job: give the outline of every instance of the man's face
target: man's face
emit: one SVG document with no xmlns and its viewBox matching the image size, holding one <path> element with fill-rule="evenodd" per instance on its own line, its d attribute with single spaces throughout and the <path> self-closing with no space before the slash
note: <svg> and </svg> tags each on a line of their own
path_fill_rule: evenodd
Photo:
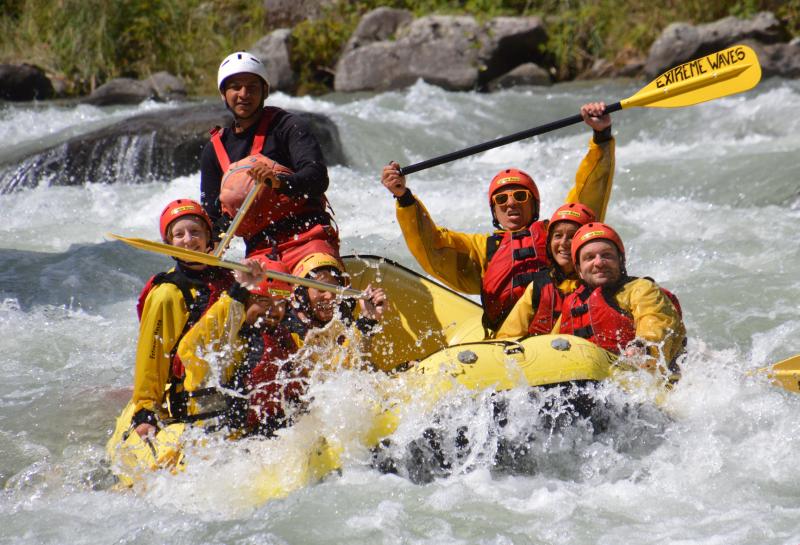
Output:
<svg viewBox="0 0 800 545">
<path fill-rule="evenodd" d="M 617 246 L 607 240 L 597 240 L 588 243 L 580 249 L 578 257 L 578 267 L 582 280 L 591 288 L 611 286 L 617 283 L 621 279 L 622 261 Z"/>
<path fill-rule="evenodd" d="M 527 227 L 533 222 L 535 202 L 533 195 L 526 188 L 516 185 L 510 185 L 492 194 L 493 209 L 496 219 L 505 230 L 515 231 Z"/>
<path fill-rule="evenodd" d="M 235 74 L 225 79 L 223 90 L 225 100 L 228 106 L 234 113 L 237 118 L 246 119 L 254 115 L 263 104 L 265 97 L 265 92 L 263 80 L 256 74 L 242 73 L 240 74 Z"/>
<path fill-rule="evenodd" d="M 286 299 L 261 295 L 251 295 L 246 313 L 245 320 L 248 324 L 255 325 L 262 325 L 268 328 L 274 328 L 283 320 L 286 310 Z"/>
<path fill-rule="evenodd" d="M 320 290 L 309 286 L 308 291 L 309 301 L 311 312 L 316 320 L 323 323 L 327 323 L 333 318 L 336 308 L 336 294 L 332 292 Z M 330 271 L 325 269 L 321 269 L 313 272 L 311 275 L 313 279 L 330 284 L 338 285 L 342 284 L 341 280 Z"/>
</svg>

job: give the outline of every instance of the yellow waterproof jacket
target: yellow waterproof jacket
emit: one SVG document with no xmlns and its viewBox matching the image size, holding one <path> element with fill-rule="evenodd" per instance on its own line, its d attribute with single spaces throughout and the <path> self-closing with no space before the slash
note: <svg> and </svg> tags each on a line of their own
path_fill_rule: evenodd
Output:
<svg viewBox="0 0 800 545">
<path fill-rule="evenodd" d="M 489 235 L 456 232 L 436 225 L 422 203 L 416 199 L 409 206 L 403 206 L 402 198 L 397 201 L 396 215 L 408 247 L 422 268 L 429 274 L 455 290 L 470 294 L 481 294 L 482 279 L 487 267 L 486 245 Z M 610 194 L 613 179 L 615 156 L 614 151 L 615 143 L 613 138 L 598 144 L 591 138 L 589 148 L 576 174 L 575 183 L 566 198 L 565 203 L 578 202 L 588 206 L 597 213 L 599 218 L 604 217 Z"/>
<path fill-rule="evenodd" d="M 192 327 L 180 341 L 177 352 L 184 366 L 185 374 L 183 385 L 184 389 L 190 392 L 209 386 L 219 386 L 228 382 L 236 369 L 243 360 L 246 348 L 239 334 L 245 320 L 245 306 L 224 292 L 220 297 Z"/>
<path fill-rule="evenodd" d="M 132 401 L 135 407 L 134 414 L 143 409 L 165 416 L 163 406 L 166 389 L 171 375 L 171 353 L 178 341 L 188 319 L 189 313 L 182 292 L 176 285 L 169 283 L 155 285 L 148 294 L 143 307 L 137 344 Z"/>
<path fill-rule="evenodd" d="M 536 313 L 537 308 L 533 306 L 533 295 L 534 283 L 530 282 L 523 294 L 512 309 L 500 328 L 497 332 L 495 338 L 500 339 L 505 338 L 522 336 L 528 334 L 529 326 Z M 579 284 L 579 279 L 566 278 L 556 288 L 565 296 L 576 290 Z"/>
<path fill-rule="evenodd" d="M 658 359 L 659 351 L 665 362 L 671 362 L 677 357 L 683 348 L 686 335 L 685 326 L 677 310 L 673 304 L 656 283 L 646 278 L 638 278 L 625 284 L 614 296 L 619 308 L 632 316 L 637 339 L 645 341 L 648 346 L 648 351 L 651 356 Z M 552 330 L 557 334 L 560 330 L 560 318 Z"/>
</svg>

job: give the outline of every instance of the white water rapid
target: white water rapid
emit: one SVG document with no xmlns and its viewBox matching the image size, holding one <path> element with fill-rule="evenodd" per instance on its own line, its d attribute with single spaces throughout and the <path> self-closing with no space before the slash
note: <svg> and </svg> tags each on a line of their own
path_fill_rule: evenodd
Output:
<svg viewBox="0 0 800 545">
<path fill-rule="evenodd" d="M 157 216 L 165 203 L 176 197 L 199 197 L 199 173 L 162 183 L 40 187 L 0 195 L 0 531 L 0 544 L 166 543 L 385 544 L 800 544 L 800 395 L 788 393 L 747 372 L 800 352 L 800 82 L 769 79 L 745 94 L 677 110 L 635 109 L 614 114 L 618 166 L 606 221 L 619 228 L 627 248 L 630 274 L 653 277 L 680 296 L 689 333 L 689 354 L 682 379 L 661 410 L 620 414 L 609 432 L 597 437 L 578 424 L 559 433 L 535 435 L 521 461 L 504 468 L 496 465 L 497 434 L 513 435 L 540 416 L 514 392 L 508 398 L 510 422 L 505 432 L 495 429 L 488 396 L 455 399 L 437 421 L 448 441 L 468 422 L 471 444 L 485 445 L 426 485 L 376 469 L 366 448 L 349 448 L 341 473 L 275 501 L 256 506 L 240 498 L 248 455 L 212 458 L 182 475 L 154 474 L 144 491 L 113 491 L 103 465 L 104 445 L 130 392 L 137 325 L 134 301 L 143 282 L 170 262 L 108 241 L 107 232 L 158 239 Z M 343 251 L 383 255 L 416 269 L 394 218 L 394 201 L 379 182 L 380 167 L 391 159 L 407 164 L 576 113 L 582 103 L 597 99 L 612 102 L 635 93 L 640 83 L 594 82 L 486 94 L 449 92 L 420 83 L 400 92 L 312 98 L 270 97 L 272 105 L 325 113 L 337 124 L 350 165 L 330 168 L 330 197 L 343 238 Z M 514 165 L 532 174 L 542 191 L 542 217 L 548 217 L 566 195 L 591 134 L 588 127 L 576 126 L 409 176 L 408 184 L 440 224 L 461 231 L 488 232 L 491 228 L 485 187 L 497 170 Z M 18 150 L 64 133 L 77 133 L 160 106 L 109 109 L 44 104 L 0 104 L 0 137 L 8 149 Z M 362 426 L 363 392 L 373 378 L 350 374 L 329 383 L 316 394 L 318 426 L 342 437 Z"/>
</svg>

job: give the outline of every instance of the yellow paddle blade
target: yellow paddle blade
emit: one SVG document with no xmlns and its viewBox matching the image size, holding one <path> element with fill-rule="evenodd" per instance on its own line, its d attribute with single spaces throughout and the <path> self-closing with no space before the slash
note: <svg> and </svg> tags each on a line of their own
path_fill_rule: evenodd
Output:
<svg viewBox="0 0 800 545">
<path fill-rule="evenodd" d="M 756 54 L 751 48 L 744 45 L 736 45 L 729 48 L 675 67 L 662 74 L 630 98 L 620 101 L 621 107 L 626 108 L 639 106 L 648 107 L 666 108 L 687 106 L 738 93 L 751 89 L 761 80 L 761 68 Z"/>
<path fill-rule="evenodd" d="M 189 263 L 202 263 L 208 265 L 246 272 L 251 271 L 246 265 L 222 259 L 213 255 L 177 247 L 159 242 L 136 238 L 120 236 L 109 232 L 108 236 L 121 241 L 138 249 L 170 256 Z M 331 292 L 350 297 L 363 298 L 363 292 L 357 290 L 306 278 L 299 277 L 275 271 L 263 271 L 266 277 L 283 281 L 293 284 Z"/>
<path fill-rule="evenodd" d="M 794 356 L 775 364 L 772 366 L 759 369 L 759 371 L 766 372 L 775 384 L 779 385 L 788 391 L 800 393 L 800 354 Z"/>
</svg>

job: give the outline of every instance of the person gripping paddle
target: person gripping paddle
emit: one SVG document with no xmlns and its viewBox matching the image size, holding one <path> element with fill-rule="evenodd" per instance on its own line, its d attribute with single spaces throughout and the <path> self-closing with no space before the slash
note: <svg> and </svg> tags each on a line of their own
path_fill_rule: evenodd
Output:
<svg viewBox="0 0 800 545">
<path fill-rule="evenodd" d="M 533 273 L 549 265 L 550 261 L 546 254 L 547 221 L 539 220 L 540 198 L 538 188 L 530 175 L 518 169 L 510 168 L 500 171 L 490 183 L 488 197 L 492 219 L 497 231 L 490 235 L 455 232 L 436 225 L 422 203 L 407 186 L 398 163 L 392 162 L 383 169 L 381 181 L 397 200 L 397 218 L 409 249 L 424 270 L 453 289 L 470 294 L 481 294 L 484 311 L 484 327 L 492 334 L 498 330 L 514 305 L 532 279 Z M 580 108 L 584 122 L 594 130 L 588 151 L 577 172 L 574 185 L 564 201 L 568 203 L 581 203 L 596 211 L 600 218 L 604 216 L 611 190 L 614 168 L 614 139 L 611 133 L 611 117 L 605 113 L 605 103 L 592 101 Z"/>
</svg>

